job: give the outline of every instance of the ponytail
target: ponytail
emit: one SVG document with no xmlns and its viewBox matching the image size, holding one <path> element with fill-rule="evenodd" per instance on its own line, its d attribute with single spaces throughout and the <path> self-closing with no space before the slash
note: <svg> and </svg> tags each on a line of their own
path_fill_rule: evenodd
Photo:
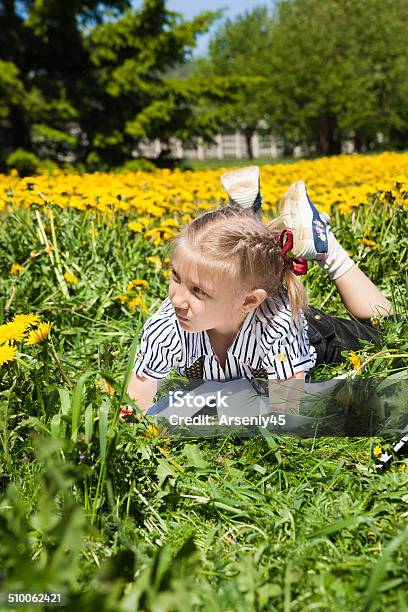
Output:
<svg viewBox="0 0 408 612">
<path fill-rule="evenodd" d="M 307 308 L 307 293 L 305 287 L 293 271 L 289 268 L 284 268 L 282 275 L 282 279 L 287 290 L 288 295 L 294 320 L 298 321 L 300 314 L 305 312 Z"/>
</svg>

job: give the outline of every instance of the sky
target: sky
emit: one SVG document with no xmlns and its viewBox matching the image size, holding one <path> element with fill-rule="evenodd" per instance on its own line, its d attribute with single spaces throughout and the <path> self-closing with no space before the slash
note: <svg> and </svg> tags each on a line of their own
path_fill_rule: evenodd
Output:
<svg viewBox="0 0 408 612">
<path fill-rule="evenodd" d="M 187 21 L 204 11 L 211 10 L 225 9 L 224 18 L 233 18 L 246 12 L 258 6 L 270 6 L 271 0 L 167 0 L 167 9 L 181 13 Z M 197 40 L 197 45 L 193 56 L 203 55 L 206 51 L 208 43 L 212 33 L 221 25 L 223 17 L 214 23 L 209 32 L 201 36 Z M 136 9 L 142 5 L 142 0 L 133 0 L 132 4 Z"/>
</svg>

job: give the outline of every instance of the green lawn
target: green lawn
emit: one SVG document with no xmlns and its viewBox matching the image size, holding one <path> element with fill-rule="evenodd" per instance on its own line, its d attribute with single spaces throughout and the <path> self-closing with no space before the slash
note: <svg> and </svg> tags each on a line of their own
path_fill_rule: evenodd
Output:
<svg viewBox="0 0 408 612">
<path fill-rule="evenodd" d="M 390 448 L 392 438 L 298 438 L 291 436 L 175 440 L 153 434 L 144 421 L 132 426 L 118 422 L 119 409 L 125 402 L 126 383 L 146 313 L 131 313 L 115 299 L 132 278 L 147 278 L 150 286 L 146 299 L 153 312 L 167 293 L 167 279 L 146 264 L 147 255 L 165 256 L 165 249 L 132 237 L 120 212 L 110 227 L 88 214 L 54 208 L 55 231 L 47 234 L 58 247 L 59 256 L 81 273 L 78 285 L 69 285 L 65 295 L 51 259 L 46 253 L 35 257 L 20 277 L 10 275 L 10 267 L 38 247 L 36 209 L 49 231 L 48 219 L 40 206 L 4 215 L 0 227 L 0 324 L 9 321 L 14 314 L 34 312 L 53 322 L 51 341 L 20 348 L 19 360 L 0 366 L 0 590 L 64 591 L 70 609 L 108 611 L 143 610 L 150 611 L 223 610 L 228 611 L 401 610 L 408 609 L 407 459 L 394 462 L 388 473 L 378 474 L 374 465 L 373 447 Z M 388 207 L 376 203 L 359 208 L 354 217 L 332 220 L 345 247 L 350 249 L 364 226 L 380 249 L 359 248 L 357 262 L 395 303 L 399 313 L 407 312 L 407 212 L 396 207 L 387 218 Z M 392 374 L 406 375 L 408 368 L 407 320 L 388 322 L 381 345 L 364 347 L 368 356 L 381 352 L 364 370 L 364 376 L 380 380 Z M 332 286 L 317 266 L 312 267 L 306 280 L 311 302 L 331 312 L 345 314 Z M 313 373 L 324 378 L 350 368 L 350 364 Z M 104 377 L 115 390 L 114 396 L 102 390 L 97 381 Z M 100 230 L 96 237 L 89 232 L 92 226 Z"/>
</svg>

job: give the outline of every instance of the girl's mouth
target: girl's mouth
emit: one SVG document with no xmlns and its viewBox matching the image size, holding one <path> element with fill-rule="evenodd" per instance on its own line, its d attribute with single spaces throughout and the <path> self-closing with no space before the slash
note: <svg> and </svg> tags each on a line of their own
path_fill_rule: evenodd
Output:
<svg viewBox="0 0 408 612">
<path fill-rule="evenodd" d="M 179 315 L 176 313 L 177 318 L 181 320 L 182 321 L 188 321 L 188 319 Z"/>
</svg>

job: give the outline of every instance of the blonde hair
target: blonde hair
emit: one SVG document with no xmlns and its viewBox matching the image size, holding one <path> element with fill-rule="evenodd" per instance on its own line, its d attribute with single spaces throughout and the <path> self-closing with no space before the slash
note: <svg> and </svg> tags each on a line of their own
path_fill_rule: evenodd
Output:
<svg viewBox="0 0 408 612">
<path fill-rule="evenodd" d="M 242 292 L 261 288 L 265 290 L 267 296 L 273 300 L 277 297 L 278 291 L 282 285 L 286 288 L 290 302 L 292 314 L 295 321 L 307 307 L 306 289 L 282 257 L 281 248 L 276 238 L 280 231 L 284 226 L 282 220 L 278 218 L 268 223 L 264 223 L 255 216 L 252 210 L 242 209 L 228 205 L 205 213 L 183 227 L 180 233 L 170 242 L 170 256 L 173 261 L 186 256 L 191 263 L 196 263 L 198 267 L 204 266 L 212 275 L 222 279 L 222 286 L 229 290 L 236 297 Z"/>
</svg>

